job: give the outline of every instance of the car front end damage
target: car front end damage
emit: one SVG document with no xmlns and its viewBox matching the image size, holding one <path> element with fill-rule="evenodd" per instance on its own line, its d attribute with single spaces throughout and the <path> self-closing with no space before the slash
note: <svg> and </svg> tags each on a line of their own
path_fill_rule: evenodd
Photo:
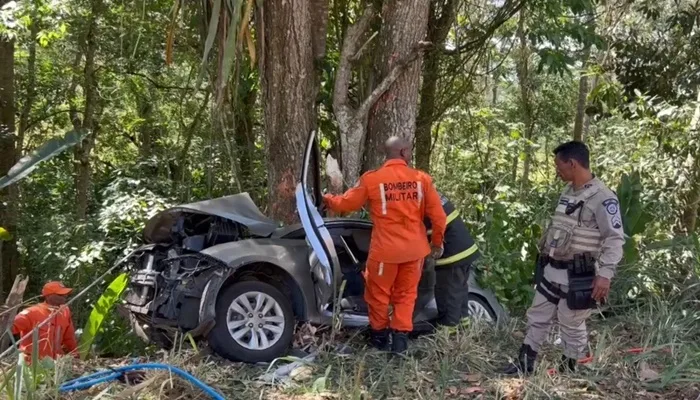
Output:
<svg viewBox="0 0 700 400">
<path fill-rule="evenodd" d="M 124 262 L 126 267 L 130 272 L 130 284 L 125 293 L 123 308 L 128 310 L 134 330 L 144 339 L 159 342 L 173 334 L 176 330 L 188 332 L 194 337 L 206 334 L 213 324 L 213 304 L 216 296 L 206 296 L 212 286 L 220 285 L 228 275 L 228 268 L 218 260 L 201 253 L 178 254 L 174 249 L 163 249 L 156 245 L 148 245 L 135 250 Z"/>
</svg>

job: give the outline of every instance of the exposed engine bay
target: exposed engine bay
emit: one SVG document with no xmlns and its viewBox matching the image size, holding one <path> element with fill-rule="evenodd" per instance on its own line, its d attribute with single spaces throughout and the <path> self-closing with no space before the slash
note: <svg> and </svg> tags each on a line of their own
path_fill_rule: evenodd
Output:
<svg viewBox="0 0 700 400">
<path fill-rule="evenodd" d="M 200 299 L 207 283 L 214 272 L 226 266 L 219 261 L 199 252 L 217 244 L 232 242 L 255 236 L 250 234 L 247 228 L 241 224 L 218 216 L 190 213 L 179 213 L 172 223 L 169 235 L 161 235 L 160 242 L 140 247 L 125 261 L 126 269 L 130 271 L 130 284 L 126 291 L 124 298 L 126 308 L 133 313 L 138 322 L 151 327 L 171 326 L 175 328 L 194 329 L 198 324 Z"/>
</svg>

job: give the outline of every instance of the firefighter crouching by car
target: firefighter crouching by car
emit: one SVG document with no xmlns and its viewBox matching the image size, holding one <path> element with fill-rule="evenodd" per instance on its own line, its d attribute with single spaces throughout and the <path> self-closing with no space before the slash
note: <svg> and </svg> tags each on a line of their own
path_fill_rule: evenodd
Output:
<svg viewBox="0 0 700 400">
<path fill-rule="evenodd" d="M 430 254 L 437 259 L 441 256 L 446 219 L 439 197 L 428 174 L 409 167 L 412 149 L 408 141 L 397 137 L 390 137 L 385 144 L 386 162 L 378 169 L 365 173 L 354 188 L 339 196 L 325 195 L 324 200 L 328 208 L 335 212 L 343 213 L 359 210 L 367 201 L 373 226 L 369 253 L 365 271 L 365 287 L 364 297 L 367 304 L 371 329 L 370 344 L 380 349 L 387 349 L 391 329 L 391 350 L 396 353 L 404 353 L 408 345 L 408 333 L 413 330 L 413 314 L 424 258 Z M 428 245 L 426 229 L 422 221 L 426 214 L 433 225 L 432 245 Z M 393 304 L 393 316 L 389 316 L 389 304 Z"/>
<path fill-rule="evenodd" d="M 468 280 L 472 263 L 479 258 L 480 254 L 476 245 L 458 211 L 455 207 L 443 194 L 439 193 L 443 209 L 447 217 L 447 225 L 444 238 L 444 251 L 441 258 L 434 260 L 435 270 L 435 283 L 434 292 L 438 313 L 436 324 L 446 326 L 455 326 L 459 324 L 469 316 L 468 299 Z M 426 226 L 429 237 L 432 235 L 431 222 L 426 218 L 424 222 Z"/>
<path fill-rule="evenodd" d="M 516 362 L 503 369 L 505 374 L 530 373 L 534 370 L 537 354 L 548 333 L 555 315 L 559 323 L 564 352 L 559 368 L 560 372 L 574 372 L 578 359 L 585 356 L 587 344 L 586 320 L 598 301 L 604 301 L 609 291 L 610 283 L 623 253 L 624 235 L 618 200 L 615 194 L 589 171 L 589 151 L 583 143 L 574 141 L 562 144 L 554 150 L 557 175 L 568 183 L 560 197 L 551 222 L 540 241 L 536 277 L 536 295 L 527 313 L 527 332 Z"/>
<path fill-rule="evenodd" d="M 38 329 L 38 360 L 47 357 L 54 359 L 65 354 L 69 354 L 78 358 L 76 337 L 70 310 L 65 304 L 72 289 L 65 287 L 61 282 L 53 281 L 45 284 L 41 292 L 44 302 L 32 306 L 22 311 L 15 317 L 12 328 L 12 333 L 15 337 L 20 338 L 30 333 L 34 328 L 42 323 L 57 310 L 59 310 L 51 320 Z M 19 350 L 25 354 L 26 359 L 30 362 L 33 349 L 33 340 L 30 336 L 19 343 Z"/>
</svg>

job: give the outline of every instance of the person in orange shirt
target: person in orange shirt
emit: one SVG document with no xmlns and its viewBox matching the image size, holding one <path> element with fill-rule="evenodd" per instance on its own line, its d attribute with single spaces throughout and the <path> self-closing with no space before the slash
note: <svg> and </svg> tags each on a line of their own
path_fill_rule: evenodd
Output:
<svg viewBox="0 0 700 400">
<path fill-rule="evenodd" d="M 65 354 L 70 354 L 78 358 L 76 337 L 70 310 L 65 304 L 72 289 L 65 287 L 61 282 L 53 281 L 45 284 L 41 294 L 45 301 L 21 311 L 15 318 L 12 329 L 12 334 L 19 337 L 23 337 L 48 318 L 57 310 L 59 310 L 52 320 L 40 327 L 38 334 L 39 339 L 38 352 L 38 359 L 49 357 L 53 359 Z M 31 360 L 31 356 L 33 348 L 32 335 L 20 342 L 20 351 L 26 355 L 27 360 Z"/>
<path fill-rule="evenodd" d="M 409 167 L 412 149 L 408 141 L 398 137 L 390 137 L 385 144 L 386 162 L 378 169 L 363 174 L 356 186 L 342 195 L 324 195 L 324 202 L 328 208 L 337 213 L 356 211 L 369 202 L 369 213 L 374 225 L 366 268 L 364 272 L 366 284 L 364 297 L 369 309 L 369 319 L 371 328 L 370 341 L 372 345 L 383 350 L 387 348 L 391 332 L 391 350 L 396 353 L 404 353 L 408 346 L 408 334 L 413 328 L 412 317 L 424 260 L 429 255 L 437 259 L 443 253 L 443 239 L 446 226 L 446 215 L 442 207 L 441 201 L 430 176 L 426 173 Z M 431 220 L 433 231 L 429 245 L 425 226 L 423 222 L 425 214 Z M 389 316 L 389 304 L 393 304 L 393 317 Z"/>
</svg>

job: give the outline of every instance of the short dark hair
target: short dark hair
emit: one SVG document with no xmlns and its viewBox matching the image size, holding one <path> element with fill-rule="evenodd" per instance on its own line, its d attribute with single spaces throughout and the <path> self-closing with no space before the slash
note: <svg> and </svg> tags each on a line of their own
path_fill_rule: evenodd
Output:
<svg viewBox="0 0 700 400">
<path fill-rule="evenodd" d="M 564 161 L 576 160 L 582 167 L 589 169 L 589 151 L 587 147 L 583 142 L 577 141 L 569 141 L 556 147 L 553 152 L 555 156 L 559 156 Z"/>
</svg>

